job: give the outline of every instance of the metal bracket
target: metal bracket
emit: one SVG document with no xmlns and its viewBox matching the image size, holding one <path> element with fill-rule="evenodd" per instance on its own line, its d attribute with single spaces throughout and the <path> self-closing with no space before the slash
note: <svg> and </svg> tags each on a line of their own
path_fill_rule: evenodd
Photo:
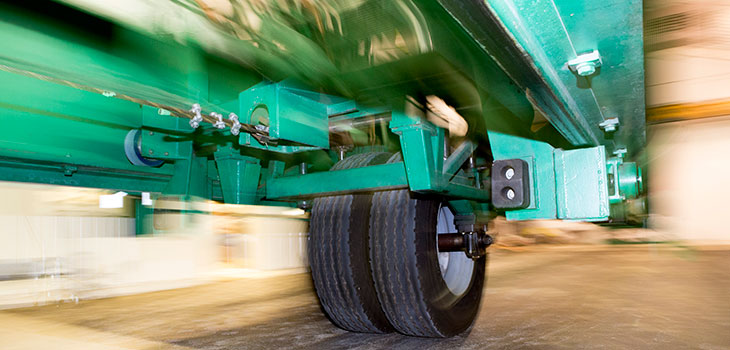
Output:
<svg viewBox="0 0 730 350">
<path fill-rule="evenodd" d="M 575 72 L 580 76 L 589 76 L 595 73 L 596 69 L 602 65 L 601 57 L 598 50 L 594 50 L 588 53 L 582 54 L 572 60 L 568 61 L 568 65 L 571 70 Z"/>
<path fill-rule="evenodd" d="M 606 132 L 612 132 L 616 131 L 619 125 L 619 119 L 615 117 L 616 118 L 610 118 L 605 120 L 600 123 L 599 122 L 599 127 L 603 129 Z"/>
<path fill-rule="evenodd" d="M 609 181 L 609 199 L 611 203 L 619 203 L 625 200 L 637 198 L 643 190 L 643 185 L 641 169 L 635 162 L 624 162 L 621 157 L 615 157 L 607 160 L 606 164 Z"/>
<path fill-rule="evenodd" d="M 448 172 L 457 169 L 466 160 L 473 149 L 471 145 L 464 144 L 444 162 L 444 129 L 437 127 L 420 117 L 408 115 L 402 111 L 391 111 L 390 129 L 399 136 L 409 186 L 411 190 L 419 192 L 428 192 L 435 193 L 483 202 L 489 201 L 490 192 L 475 185 L 465 182 L 460 183 L 460 177 Z"/>
<path fill-rule="evenodd" d="M 438 252 L 447 252 L 462 251 L 471 259 L 475 260 L 485 255 L 486 255 L 486 250 L 494 241 L 492 237 L 484 232 L 476 231 L 468 231 L 470 232 L 440 234 L 437 236 Z"/>
<path fill-rule="evenodd" d="M 569 150 L 555 149 L 547 143 L 489 131 L 489 136 L 495 163 L 502 160 L 523 159 L 528 166 L 530 178 L 530 202 L 527 208 L 506 210 L 507 220 L 546 219 L 562 219 L 596 221 L 606 220 L 609 216 L 609 196 L 607 186 L 605 148 L 601 146 Z M 491 176 L 501 176 L 498 172 Z M 492 188 L 493 193 L 499 189 Z"/>
</svg>

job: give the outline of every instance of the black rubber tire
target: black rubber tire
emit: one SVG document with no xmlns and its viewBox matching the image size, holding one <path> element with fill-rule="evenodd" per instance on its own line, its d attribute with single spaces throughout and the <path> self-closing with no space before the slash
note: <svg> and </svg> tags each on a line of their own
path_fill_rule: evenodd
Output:
<svg viewBox="0 0 730 350">
<path fill-rule="evenodd" d="M 388 320 L 397 331 L 406 335 L 429 337 L 449 337 L 462 333 L 471 326 L 478 312 L 485 278 L 486 257 L 479 258 L 475 263 L 469 287 L 461 296 L 453 295 L 442 278 L 438 260 L 436 233 L 438 209 L 441 203 L 438 199 L 416 197 L 407 190 L 377 192 L 373 198 L 370 219 L 371 256 L 373 276 L 378 297 Z"/>
<path fill-rule="evenodd" d="M 310 224 L 309 259 L 315 288 L 324 311 L 333 323 L 343 329 L 356 332 L 375 333 L 384 333 L 393 331 L 378 301 L 373 282 L 369 258 L 369 222 L 372 194 L 361 194 L 341 195 L 316 198 L 313 202 Z M 337 163 L 331 170 L 337 170 L 385 163 L 392 154 L 386 153 L 364 153 L 354 155 Z"/>
</svg>

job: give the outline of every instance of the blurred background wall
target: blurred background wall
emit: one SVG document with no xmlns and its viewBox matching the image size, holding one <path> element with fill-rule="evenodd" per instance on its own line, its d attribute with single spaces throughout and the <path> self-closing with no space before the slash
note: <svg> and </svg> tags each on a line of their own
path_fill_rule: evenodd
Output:
<svg viewBox="0 0 730 350">
<path fill-rule="evenodd" d="M 648 133 L 649 146 L 647 150 L 649 201 L 651 217 L 650 224 L 655 228 L 669 232 L 681 239 L 730 241 L 730 232 L 727 228 L 730 192 L 730 95 L 730 1 L 671 0 L 646 0 L 645 6 L 646 90 Z"/>
<path fill-rule="evenodd" d="M 114 192 L 94 189 L 46 185 L 0 182 L 0 290 L 0 308 L 16 307 L 137 293 L 190 286 L 222 278 L 266 276 L 271 271 L 282 273 L 302 272 L 307 265 L 306 248 L 307 221 L 304 211 L 294 208 L 228 205 L 206 201 L 181 202 L 172 200 L 157 200 L 154 207 L 166 211 L 154 215 L 154 223 L 149 220 L 150 227 L 141 229 L 136 226 L 135 204 L 139 199 L 126 196 L 120 208 L 99 208 L 100 198 Z"/>
</svg>

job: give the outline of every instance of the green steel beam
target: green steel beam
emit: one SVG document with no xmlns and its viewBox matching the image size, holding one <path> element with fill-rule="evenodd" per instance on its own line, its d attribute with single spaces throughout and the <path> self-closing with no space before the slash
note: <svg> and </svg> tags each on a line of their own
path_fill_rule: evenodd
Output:
<svg viewBox="0 0 730 350">
<path fill-rule="evenodd" d="M 1 158 L 0 163 L 0 180 L 5 181 L 38 183 L 68 186 L 88 187 L 123 191 L 132 193 L 137 192 L 145 192 L 162 193 L 170 180 L 171 176 L 159 174 L 139 172 L 125 172 L 118 169 L 112 169 L 43 162 L 36 162 L 25 159 L 19 159 Z"/>
<path fill-rule="evenodd" d="M 281 177 L 268 180 L 266 187 L 266 199 L 286 199 L 309 198 L 317 196 L 357 192 L 408 188 L 409 185 L 403 161 L 395 163 L 370 166 L 360 168 L 314 173 L 302 175 Z M 489 192 L 469 186 L 453 182 L 438 188 L 437 193 L 450 197 L 482 201 L 487 201 Z"/>
<path fill-rule="evenodd" d="M 537 1 L 529 0 L 477 1 L 438 0 L 473 39 L 481 45 L 486 52 L 497 60 L 518 86 L 525 90 L 532 104 L 574 145 L 605 145 L 610 155 L 615 149 L 626 147 L 631 155 L 641 150 L 645 141 L 644 68 L 642 30 L 642 0 L 610 0 L 606 1 L 570 0 Z M 586 76 L 579 75 L 566 64 L 580 55 L 593 50 L 599 51 L 602 63 L 595 73 Z M 618 118 L 620 123 L 616 131 L 605 132 L 599 125 L 610 118 Z"/>
<path fill-rule="evenodd" d="M 445 175 L 451 176 L 453 177 L 472 154 L 477 146 L 474 143 L 468 140 L 465 140 L 452 152 L 444 162 L 443 173 Z"/>
<path fill-rule="evenodd" d="M 481 202 L 485 202 L 489 201 L 490 196 L 490 192 L 488 190 L 476 188 L 470 185 L 465 185 L 453 182 L 451 182 L 433 191 L 449 197 L 466 199 Z"/>
<path fill-rule="evenodd" d="M 456 176 L 460 167 L 473 149 L 473 145 L 470 141 L 466 141 L 444 162 L 444 146 L 445 138 L 443 129 L 436 127 L 421 117 L 408 115 L 401 111 L 392 111 L 390 127 L 393 132 L 399 136 L 409 186 L 412 191 L 421 192 L 438 193 L 443 195 L 485 202 L 489 200 L 490 192 L 485 189 L 478 188 L 471 184 L 464 183 L 462 177 Z"/>
<path fill-rule="evenodd" d="M 407 188 L 408 183 L 403 162 L 396 163 L 377 165 L 358 168 L 314 173 L 302 175 L 281 177 L 268 180 L 266 188 L 266 199 L 284 199 L 307 198 L 324 195 L 329 195 L 352 192 Z"/>
<path fill-rule="evenodd" d="M 139 236 L 149 234 L 154 233 L 153 220 L 154 207 L 147 205 L 142 205 L 141 200 L 135 198 L 134 202 L 135 208 L 135 235 Z"/>
<path fill-rule="evenodd" d="M 399 134 L 401 143 L 401 151 L 405 163 L 409 186 L 414 191 L 430 191 L 435 190 L 440 187 L 443 180 L 443 175 L 438 169 L 437 163 L 439 158 L 442 163 L 444 158 L 437 155 L 443 154 L 443 148 L 438 146 L 440 142 L 438 136 L 443 136 L 443 133 L 438 133 L 433 127 L 429 129 L 418 127 L 407 127 L 402 129 L 393 129 L 396 134 Z M 438 149 L 440 148 L 441 152 L 434 152 L 434 148 Z"/>
<path fill-rule="evenodd" d="M 132 165 L 125 157 L 123 140 L 130 129 L 140 127 L 142 123 L 142 110 L 140 106 L 131 102 L 108 98 L 100 95 L 27 77 L 0 71 L 0 112 L 0 156 L 20 157 L 32 160 L 57 162 L 132 171 L 140 171 L 139 167 Z M 164 165 L 159 168 L 146 168 L 146 172 L 171 175 L 172 165 Z"/>
</svg>

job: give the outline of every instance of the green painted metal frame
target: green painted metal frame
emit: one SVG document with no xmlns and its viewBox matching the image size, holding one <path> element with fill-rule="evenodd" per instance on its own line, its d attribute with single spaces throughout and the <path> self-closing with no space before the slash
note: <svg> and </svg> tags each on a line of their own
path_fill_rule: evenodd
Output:
<svg viewBox="0 0 730 350">
<path fill-rule="evenodd" d="M 129 192 L 148 192 L 219 198 L 223 194 L 218 174 L 211 178 L 207 159 L 194 154 L 193 144 L 209 142 L 198 140 L 203 134 L 191 129 L 186 119 L 171 117 L 167 111 L 116 98 L 120 93 L 153 103 L 188 109 L 193 102 L 203 104 L 213 110 L 238 112 L 238 93 L 260 81 L 260 76 L 207 56 L 197 49 L 158 40 L 118 27 L 104 24 L 98 33 L 81 31 L 72 23 L 60 22 L 48 14 L 36 13 L 7 4 L 0 4 L 0 34 L 5 48 L 0 55 L 0 119 L 4 126 L 0 132 L 1 180 L 48 183 L 122 190 Z M 125 158 L 124 138 L 129 129 L 142 129 L 141 150 L 144 156 L 166 160 L 161 167 L 141 167 L 133 165 Z M 96 21 L 89 16 L 83 23 Z M 223 138 L 237 139 L 229 134 Z M 105 94 L 93 92 L 104 89 Z"/>
<path fill-rule="evenodd" d="M 261 172 L 261 161 L 255 157 L 243 156 L 231 145 L 219 147 L 219 148 L 214 154 L 220 180 L 223 198 L 226 203 L 241 204 L 257 204 L 259 200 L 258 191 L 258 186 L 260 182 Z"/>
<path fill-rule="evenodd" d="M 400 188 L 409 188 L 413 191 L 425 193 L 436 193 L 446 196 L 484 202 L 488 201 L 490 195 L 488 190 L 481 188 L 479 181 L 473 182 L 458 174 L 461 167 L 475 149 L 475 144 L 468 140 L 464 141 L 451 155 L 444 160 L 444 146 L 445 136 L 444 131 L 418 116 L 408 115 L 403 111 L 393 109 L 390 113 L 390 129 L 399 136 L 403 162 L 352 169 L 274 178 L 268 180 L 266 187 L 266 199 L 282 199 L 303 198 L 349 192 L 366 191 Z"/>
<path fill-rule="evenodd" d="M 530 169 L 529 175 L 530 189 L 530 205 L 524 209 L 506 211 L 506 217 L 510 220 L 545 219 L 557 219 L 557 206 L 556 202 L 557 194 L 554 167 L 553 147 L 546 143 L 505 134 L 494 132 L 489 132 L 489 139 L 493 155 L 495 160 L 506 159 L 521 159 L 527 162 Z"/>
<path fill-rule="evenodd" d="M 605 146 L 594 147 L 571 150 L 555 149 L 554 158 L 557 195 L 557 217 L 561 219 L 567 219 L 589 221 L 604 221 L 608 219 L 610 214 Z"/>
<path fill-rule="evenodd" d="M 266 199 L 285 199 L 308 198 L 317 196 L 356 192 L 408 188 L 408 182 L 403 162 L 395 163 L 369 166 L 360 168 L 321 172 L 294 176 L 288 176 L 270 179 L 266 187 Z"/>
<path fill-rule="evenodd" d="M 606 221 L 613 215 L 612 210 L 617 208 L 614 204 L 619 204 L 628 199 L 636 198 L 642 190 L 640 170 L 634 162 L 625 164 L 617 157 L 607 158 L 605 146 L 598 146 L 567 150 L 555 148 L 546 143 L 490 131 L 489 136 L 495 160 L 508 159 L 523 159 L 529 164 L 530 204 L 528 208 L 515 210 L 506 210 L 506 217 L 510 220 L 545 219 L 560 219 L 590 221 Z"/>
<path fill-rule="evenodd" d="M 573 146 L 589 146 L 604 145 L 610 155 L 615 149 L 627 148 L 627 157 L 632 157 L 643 148 L 645 141 L 645 120 L 642 0 L 610 0 L 606 1 L 568 0 L 535 1 L 529 0 L 477 1 L 437 0 L 469 35 L 492 57 L 526 93 L 529 100 Z M 582 54 L 597 49 L 603 62 L 594 74 L 586 77 L 578 75 L 569 68 L 567 62 Z M 613 132 L 605 132 L 599 125 L 609 118 L 619 118 L 619 128 Z"/>
<path fill-rule="evenodd" d="M 436 193 L 478 201 L 488 202 L 490 194 L 488 190 L 482 188 L 478 182 L 472 185 L 467 185 L 454 180 L 457 171 L 463 164 L 474 149 L 473 144 L 468 140 L 444 161 L 444 145 L 445 139 L 444 130 L 435 126 L 419 116 L 407 115 L 404 111 L 394 110 L 391 115 L 390 127 L 392 131 L 400 137 L 401 150 L 405 165 L 410 189 L 417 192 Z"/>
<path fill-rule="evenodd" d="M 610 157 L 607 161 L 608 175 L 614 180 L 609 182 L 609 199 L 612 204 L 621 203 L 628 199 L 636 199 L 643 191 L 643 176 L 640 167 L 634 162 L 625 162 L 622 156 Z"/>
<path fill-rule="evenodd" d="M 316 95 L 309 91 L 299 89 L 288 86 L 284 83 L 274 83 L 264 82 L 242 92 L 239 97 L 240 105 L 240 119 L 242 123 L 257 124 L 261 121 L 251 119 L 256 109 L 263 108 L 265 112 L 266 123 L 262 125 L 268 127 L 270 138 L 275 141 L 280 139 L 295 142 L 306 145 L 315 146 L 304 149 L 320 149 L 329 147 L 329 135 L 328 106 L 320 100 L 315 100 Z M 242 134 L 240 143 L 254 147 L 267 147 L 260 144 L 248 134 Z"/>
<path fill-rule="evenodd" d="M 5 48 L 0 54 L 0 109 L 4 128 L 0 132 L 0 179 L 56 183 L 105 188 L 124 189 L 209 198 L 219 191 L 227 203 L 256 203 L 262 198 L 292 200 L 326 194 L 398 188 L 487 203 L 490 190 L 481 188 L 479 176 L 465 177 L 460 169 L 477 145 L 467 140 L 444 160 L 444 130 L 398 109 L 391 110 L 390 129 L 398 135 L 404 162 L 353 169 L 283 177 L 283 162 L 270 160 L 264 173 L 260 159 L 269 160 L 269 153 L 255 157 L 230 146 L 237 138 L 206 126 L 193 133 L 184 120 L 164 115 L 165 111 L 112 97 L 123 94 L 145 102 L 185 109 L 198 102 L 208 111 L 241 113 L 244 123 L 255 108 L 264 104 L 269 110 L 271 137 L 296 144 L 264 146 L 244 133 L 237 142 L 264 151 L 294 153 L 329 148 L 329 123 L 385 111 L 361 108 L 353 101 L 316 93 L 285 84 L 258 84 L 261 74 L 222 62 L 198 49 L 105 23 L 100 33 L 80 31 L 75 25 L 1 4 L 0 38 Z M 573 145 L 606 145 L 611 150 L 627 145 L 632 153 L 643 141 L 643 124 L 637 127 L 643 103 L 637 82 L 642 80 L 641 53 L 634 55 L 641 38 L 633 34 L 606 35 L 610 18 L 596 22 L 600 30 L 587 36 L 585 28 L 602 13 L 598 7 L 581 8 L 584 2 L 561 1 L 532 4 L 519 0 L 483 4 L 507 33 L 512 33 L 522 57 L 532 57 L 528 68 L 538 77 L 528 85 L 505 61 L 511 55 L 501 55 L 472 30 L 462 31 L 471 22 L 458 20 L 464 15 L 444 0 L 419 2 L 433 47 L 415 58 L 437 56 L 457 68 L 479 97 L 484 125 L 493 126 L 496 119 L 511 121 L 524 131 L 532 117 L 530 103 L 543 112 Z M 608 217 L 607 171 L 603 146 L 571 150 L 556 150 L 549 144 L 491 131 L 489 137 L 495 159 L 522 158 L 530 164 L 531 207 L 506 213 L 510 219 L 557 218 L 602 220 Z M 585 49 L 599 48 L 606 60 L 599 74 L 585 81 L 575 76 L 562 64 Z M 123 155 L 123 138 L 129 130 L 142 128 L 142 153 L 166 161 L 162 166 L 142 168 L 130 164 Z M 639 169 L 615 166 L 617 190 L 632 196 L 640 191 Z M 612 115 L 623 118 L 616 138 L 607 138 L 597 123 Z M 615 14 L 626 14 L 628 27 L 636 28 L 636 1 L 615 5 Z M 356 94 L 367 95 L 357 74 L 342 74 L 338 83 L 322 85 L 361 85 Z M 606 82 L 626 81 L 632 88 L 629 97 L 616 93 Z M 201 145 L 218 147 L 210 159 L 194 149 Z M 220 142 L 205 141 L 215 132 Z M 589 175 L 574 182 L 576 174 Z M 442 17 L 447 12 L 457 19 Z M 518 6 L 530 11 L 514 11 Z"/>
</svg>

